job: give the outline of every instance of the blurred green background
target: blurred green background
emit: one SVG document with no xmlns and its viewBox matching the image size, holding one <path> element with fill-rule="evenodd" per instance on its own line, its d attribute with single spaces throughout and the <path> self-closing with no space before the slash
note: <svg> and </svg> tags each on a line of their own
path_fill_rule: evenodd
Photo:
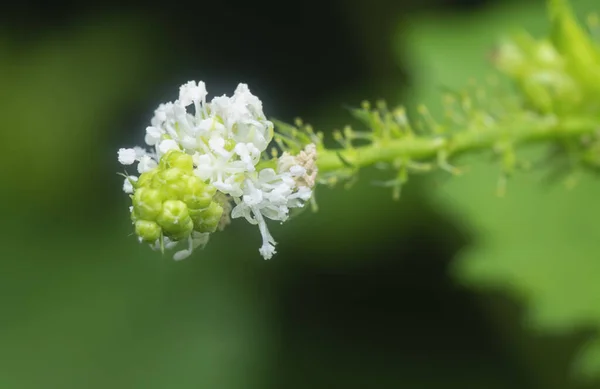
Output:
<svg viewBox="0 0 600 389">
<path fill-rule="evenodd" d="M 175 99 L 179 84 L 192 79 L 206 81 L 211 96 L 232 92 L 238 82 L 246 82 L 263 101 L 267 115 L 290 122 L 298 115 L 325 132 L 352 121 L 342 106 L 358 106 L 363 99 L 387 98 L 390 103 L 425 102 L 436 108 L 441 86 L 460 87 L 471 77 L 484 78 L 489 72 L 488 55 L 498 38 L 520 26 L 540 35 L 548 29 L 542 1 L 314 1 L 290 3 L 232 1 L 134 5 L 126 3 L 25 2 L 0 12 L 0 165 L 3 191 L 0 197 L 0 388 L 223 388 L 597 388 L 600 371 L 600 308 L 596 276 L 600 273 L 596 201 L 600 195 L 600 181 L 584 174 L 574 189 L 546 182 L 544 172 L 519 173 L 509 184 L 507 198 L 494 196 L 499 169 L 490 158 L 480 156 L 456 162 L 469 172 L 458 179 L 439 173 L 412 179 L 399 203 L 392 201 L 390 192 L 371 185 L 382 173 L 366 169 L 352 190 L 320 188 L 317 193 L 320 210 L 271 229 L 279 243 L 277 257 L 266 262 L 258 255 L 259 234 L 252 226 L 237 221 L 187 261 L 175 262 L 139 244 L 132 235 L 115 150 L 143 142 L 144 129 L 158 103 Z M 575 0 L 579 16 L 599 7 L 594 0 Z M 524 157 L 535 158 L 540 150 L 524 150 Z"/>
</svg>

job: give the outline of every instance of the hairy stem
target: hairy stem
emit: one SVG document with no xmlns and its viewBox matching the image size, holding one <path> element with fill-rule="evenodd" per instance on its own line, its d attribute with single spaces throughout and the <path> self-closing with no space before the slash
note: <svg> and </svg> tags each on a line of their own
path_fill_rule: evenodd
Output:
<svg viewBox="0 0 600 389">
<path fill-rule="evenodd" d="M 398 159 L 402 159 L 414 161 L 435 161 L 442 153 L 446 158 L 473 151 L 492 148 L 498 145 L 508 145 L 515 147 L 525 143 L 556 141 L 563 139 L 594 133 L 600 130 L 600 119 L 582 118 L 562 118 L 558 120 L 548 120 L 544 122 L 529 123 L 525 125 L 499 126 L 483 130 L 479 128 L 460 131 L 448 135 L 426 136 L 407 135 L 399 139 L 377 140 L 368 145 L 353 148 L 320 150 L 317 163 L 320 173 L 326 173 L 346 168 L 348 164 L 358 168 L 372 165 L 379 162 L 392 162 Z"/>
</svg>

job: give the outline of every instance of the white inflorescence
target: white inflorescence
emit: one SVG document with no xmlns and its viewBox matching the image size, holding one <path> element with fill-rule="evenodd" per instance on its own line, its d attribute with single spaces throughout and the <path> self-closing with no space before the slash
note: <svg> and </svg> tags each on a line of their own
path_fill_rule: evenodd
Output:
<svg viewBox="0 0 600 389">
<path fill-rule="evenodd" d="M 162 156 L 171 150 L 180 150 L 193 157 L 194 174 L 208 184 L 214 186 L 223 198 L 234 203 L 231 214 L 223 216 L 234 218 L 242 217 L 259 227 L 263 242 L 259 252 L 267 260 L 275 254 L 275 242 L 268 229 L 264 218 L 283 222 L 288 218 L 289 208 L 302 207 L 311 196 L 314 183 L 316 150 L 312 144 L 296 157 L 284 153 L 276 165 L 277 169 L 269 168 L 258 169 L 258 165 L 273 136 L 273 125 L 263 114 L 261 101 L 250 92 L 246 84 L 239 84 L 232 96 L 214 97 L 210 102 L 206 101 L 207 91 L 204 83 L 191 81 L 180 87 L 178 100 L 160 105 L 156 110 L 150 126 L 146 128 L 145 143 L 151 147 L 152 152 L 141 148 L 119 149 L 118 161 L 125 166 L 138 162 L 137 169 L 140 174 L 155 169 Z M 133 193 L 137 176 L 129 176 L 125 181 L 123 189 L 126 193 Z"/>
</svg>

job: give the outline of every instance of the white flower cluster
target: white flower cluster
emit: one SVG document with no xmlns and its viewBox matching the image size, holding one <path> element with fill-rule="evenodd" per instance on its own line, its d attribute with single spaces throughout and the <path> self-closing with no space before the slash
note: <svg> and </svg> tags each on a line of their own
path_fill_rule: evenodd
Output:
<svg viewBox="0 0 600 389">
<path fill-rule="evenodd" d="M 258 225 L 263 241 L 260 252 L 265 259 L 271 258 L 275 252 L 275 242 L 267 228 L 265 218 L 283 222 L 288 218 L 289 208 L 302 207 L 311 196 L 314 183 L 316 149 L 310 144 L 303 153 L 306 158 L 299 158 L 296 164 L 294 157 L 287 155 L 276 164 L 277 168 L 264 168 L 259 171 L 257 166 L 273 135 L 273 125 L 263 114 L 261 101 L 250 92 L 246 84 L 239 84 L 233 95 L 214 97 L 210 102 L 206 101 L 207 91 L 203 82 L 190 81 L 180 87 L 178 100 L 160 105 L 146 130 L 145 143 L 154 150 L 147 151 L 139 147 L 119 150 L 118 159 L 121 164 L 128 165 L 138 162 L 137 170 L 141 174 L 156 168 L 163 155 L 174 149 L 192 156 L 194 167 L 194 174 L 206 183 L 215 187 L 222 197 L 235 204 L 230 215 L 223 216 L 232 218 L 245 217 L 250 223 Z M 123 188 L 126 193 L 133 193 L 137 176 L 128 176 Z M 313 180 L 305 180 L 309 175 L 313 175 Z"/>
</svg>

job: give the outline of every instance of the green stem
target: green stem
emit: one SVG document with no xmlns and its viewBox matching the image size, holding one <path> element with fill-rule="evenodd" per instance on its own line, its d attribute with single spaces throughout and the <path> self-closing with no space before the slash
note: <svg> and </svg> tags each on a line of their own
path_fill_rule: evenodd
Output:
<svg viewBox="0 0 600 389">
<path fill-rule="evenodd" d="M 443 152 L 446 158 L 469 152 L 492 148 L 497 145 L 509 144 L 514 147 L 522 144 L 538 142 L 554 141 L 593 133 L 600 130 L 600 120 L 595 120 L 588 118 L 561 118 L 563 119 L 541 123 L 535 123 L 486 129 L 470 129 L 443 136 L 407 136 L 400 139 L 380 140 L 365 146 L 343 149 L 325 149 L 320 151 L 317 162 L 320 173 L 325 173 L 347 168 L 348 163 L 358 168 L 372 165 L 379 162 L 392 162 L 400 158 L 415 161 L 434 161 Z"/>
</svg>

